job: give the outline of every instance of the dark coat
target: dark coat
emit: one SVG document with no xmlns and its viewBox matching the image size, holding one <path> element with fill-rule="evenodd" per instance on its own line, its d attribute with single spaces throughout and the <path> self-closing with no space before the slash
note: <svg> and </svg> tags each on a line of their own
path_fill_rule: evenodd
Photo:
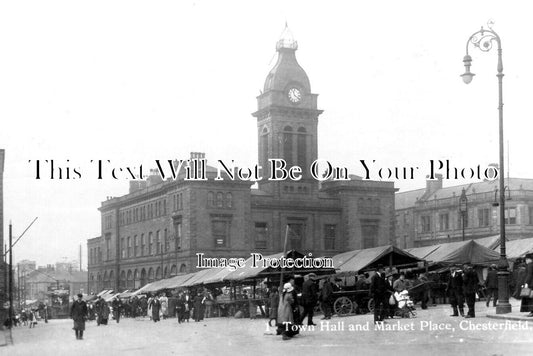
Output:
<svg viewBox="0 0 533 356">
<path fill-rule="evenodd" d="M 524 283 L 528 284 L 528 287 L 531 288 L 533 287 L 533 262 L 526 265 L 526 275 Z"/>
<path fill-rule="evenodd" d="M 70 315 L 74 322 L 74 329 L 77 330 L 85 330 L 85 320 L 87 315 L 87 311 L 88 311 L 86 302 L 82 300 L 76 300 L 72 305 L 70 311 Z"/>
<path fill-rule="evenodd" d="M 317 287 L 314 281 L 310 279 L 309 279 L 303 283 L 302 290 L 302 305 L 310 305 L 314 306 L 317 302 L 318 298 L 318 292 Z"/>
<path fill-rule="evenodd" d="M 496 270 L 489 270 L 485 283 L 485 287 L 489 289 L 497 289 L 498 287 L 498 275 Z"/>
<path fill-rule="evenodd" d="M 463 276 L 461 272 L 455 272 L 455 276 L 451 275 L 449 281 L 448 280 L 447 290 L 450 296 L 451 295 L 455 295 L 456 293 L 463 294 Z"/>
<path fill-rule="evenodd" d="M 371 280 L 370 291 L 370 295 L 375 299 L 382 299 L 386 297 L 392 291 L 392 287 L 385 278 L 383 273 L 379 274 L 377 273 L 372 276 Z"/>
<path fill-rule="evenodd" d="M 479 279 L 477 273 L 472 269 L 465 271 L 463 275 L 463 291 L 465 295 L 468 294 L 473 294 L 477 292 L 479 283 Z"/>
<path fill-rule="evenodd" d="M 327 302 L 331 300 L 333 293 L 333 288 L 332 283 L 328 280 L 326 280 L 323 284 L 320 294 L 321 301 Z"/>
</svg>

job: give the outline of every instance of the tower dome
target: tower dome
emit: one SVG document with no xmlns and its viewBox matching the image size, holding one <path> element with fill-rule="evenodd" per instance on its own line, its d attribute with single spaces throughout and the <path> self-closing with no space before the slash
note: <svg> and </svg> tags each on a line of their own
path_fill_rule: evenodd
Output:
<svg viewBox="0 0 533 356">
<path fill-rule="evenodd" d="M 301 87 L 304 92 L 310 93 L 311 89 L 309 79 L 303 68 L 299 65 L 296 59 L 295 52 L 298 48 L 298 43 L 294 38 L 290 30 L 286 24 L 283 32 L 276 44 L 276 49 L 278 53 L 278 58 L 276 63 L 267 76 L 265 83 L 263 92 L 267 92 L 272 90 L 279 91 L 286 90 L 287 87 L 292 84 L 296 84 Z"/>
</svg>

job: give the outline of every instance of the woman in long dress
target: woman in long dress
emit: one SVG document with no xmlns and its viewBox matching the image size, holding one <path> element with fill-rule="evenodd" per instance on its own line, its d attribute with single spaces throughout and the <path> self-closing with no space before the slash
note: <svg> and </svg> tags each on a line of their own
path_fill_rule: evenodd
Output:
<svg viewBox="0 0 533 356">
<path fill-rule="evenodd" d="M 290 282 L 285 283 L 278 308 L 278 334 L 280 331 L 283 336 L 283 340 L 288 340 L 292 338 L 297 332 L 292 327 L 298 327 L 294 325 L 293 307 L 294 299 L 292 293 L 294 288 Z"/>
<path fill-rule="evenodd" d="M 157 297 L 154 297 L 151 303 L 152 319 L 155 322 L 160 321 L 160 315 L 161 303 Z"/>
</svg>

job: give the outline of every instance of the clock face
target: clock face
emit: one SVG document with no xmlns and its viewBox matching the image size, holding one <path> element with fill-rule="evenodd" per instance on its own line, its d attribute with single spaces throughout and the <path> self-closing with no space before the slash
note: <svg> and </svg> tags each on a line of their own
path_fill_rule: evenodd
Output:
<svg viewBox="0 0 533 356">
<path fill-rule="evenodd" d="M 288 92 L 288 97 L 291 103 L 298 103 L 301 101 L 302 95 L 299 89 L 295 88 L 291 88 Z"/>
</svg>

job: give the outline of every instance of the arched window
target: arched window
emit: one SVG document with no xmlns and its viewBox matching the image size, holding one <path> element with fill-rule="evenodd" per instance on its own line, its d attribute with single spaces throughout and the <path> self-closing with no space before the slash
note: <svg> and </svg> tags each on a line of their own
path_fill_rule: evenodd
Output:
<svg viewBox="0 0 533 356">
<path fill-rule="evenodd" d="M 163 278 L 167 278 L 168 276 L 168 266 L 165 266 L 164 271 Z"/>
<path fill-rule="evenodd" d="M 162 274 L 161 267 L 157 267 L 156 271 L 156 275 L 155 276 L 156 280 L 158 280 L 162 278 L 161 272 Z"/>
<path fill-rule="evenodd" d="M 307 171 L 307 139 L 306 130 L 304 127 L 300 127 L 298 130 L 297 145 L 297 164 L 301 167 L 303 171 Z"/>
<path fill-rule="evenodd" d="M 175 276 L 177 273 L 177 267 L 176 265 L 172 265 L 171 270 L 170 272 L 171 276 Z"/>
<path fill-rule="evenodd" d="M 180 273 L 184 273 L 187 272 L 187 268 L 185 264 L 182 264 L 180 267 Z"/>
<path fill-rule="evenodd" d="M 216 207 L 219 208 L 223 208 L 224 206 L 224 200 L 223 193 L 221 192 L 217 192 L 216 199 Z"/>
<path fill-rule="evenodd" d="M 109 283 L 110 288 L 115 288 L 115 286 L 114 273 L 112 269 L 109 273 Z"/>
<path fill-rule="evenodd" d="M 109 279 L 107 271 L 105 271 L 104 274 L 103 281 L 104 287 L 105 289 L 110 288 L 109 283 Z"/>
<path fill-rule="evenodd" d="M 210 191 L 207 195 L 207 203 L 208 207 L 214 207 L 215 205 L 214 197 L 214 193 Z"/>
<path fill-rule="evenodd" d="M 283 131 L 283 158 L 286 162 L 288 166 L 292 166 L 293 164 L 293 160 L 292 156 L 293 150 L 293 131 L 292 127 L 288 126 L 286 126 Z"/>
<path fill-rule="evenodd" d="M 140 288 L 140 274 L 138 270 L 136 269 L 134 272 L 133 280 L 134 284 L 133 288 Z"/>
<path fill-rule="evenodd" d="M 259 141 L 260 147 L 261 160 L 260 164 L 266 165 L 268 161 L 269 157 L 269 133 L 267 127 L 264 127 L 261 134 L 260 139 L 260 143 Z"/>
<path fill-rule="evenodd" d="M 154 273 L 153 268 L 150 268 L 148 272 L 148 281 L 149 283 L 154 281 Z"/>
<path fill-rule="evenodd" d="M 126 288 L 128 289 L 132 289 L 134 285 L 133 280 L 133 272 L 130 270 L 128 270 L 127 275 L 127 283 Z"/>
<path fill-rule="evenodd" d="M 226 193 L 226 205 L 228 208 L 232 208 L 233 206 L 233 204 L 232 193 Z"/>
<path fill-rule="evenodd" d="M 120 288 L 122 289 L 126 288 L 126 272 L 123 270 L 122 269 L 120 276 Z"/>
<path fill-rule="evenodd" d="M 147 274 L 145 269 L 143 268 L 141 271 L 140 279 L 141 281 L 141 287 L 145 285 L 146 285 L 147 281 Z"/>
</svg>

